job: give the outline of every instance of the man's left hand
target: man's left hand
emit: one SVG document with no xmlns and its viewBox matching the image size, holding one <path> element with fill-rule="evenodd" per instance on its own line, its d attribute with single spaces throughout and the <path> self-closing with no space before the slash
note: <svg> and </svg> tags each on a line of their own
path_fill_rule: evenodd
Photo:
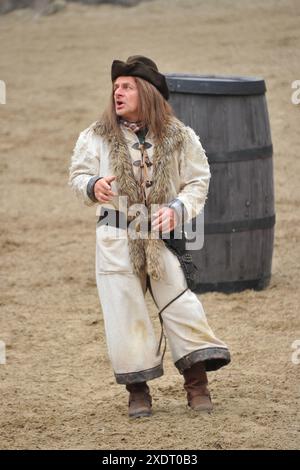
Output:
<svg viewBox="0 0 300 470">
<path fill-rule="evenodd" d="M 160 209 L 153 215 L 152 228 L 153 230 L 163 232 L 161 233 L 166 233 L 170 232 L 176 227 L 177 223 L 177 218 L 175 210 L 171 208 L 167 207 L 164 207 Z"/>
</svg>

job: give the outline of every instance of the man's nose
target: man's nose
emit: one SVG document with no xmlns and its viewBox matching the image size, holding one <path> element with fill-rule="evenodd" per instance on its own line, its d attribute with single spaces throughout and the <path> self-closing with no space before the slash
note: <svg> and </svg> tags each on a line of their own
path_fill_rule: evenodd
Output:
<svg viewBox="0 0 300 470">
<path fill-rule="evenodd" d="M 124 95 L 123 94 L 122 90 L 118 90 L 120 89 L 116 90 L 115 95 L 116 98 L 120 98 Z"/>
</svg>

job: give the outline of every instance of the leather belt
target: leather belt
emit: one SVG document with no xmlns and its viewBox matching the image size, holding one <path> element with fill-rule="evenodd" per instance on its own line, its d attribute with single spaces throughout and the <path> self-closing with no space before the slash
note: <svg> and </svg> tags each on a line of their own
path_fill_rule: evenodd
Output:
<svg viewBox="0 0 300 470">
<path fill-rule="evenodd" d="M 135 219 L 136 218 L 128 219 L 127 219 L 126 215 L 118 210 L 111 209 L 105 208 L 107 209 L 102 209 L 100 216 L 97 222 L 97 225 L 101 226 L 102 225 L 107 225 L 126 230 L 129 226 Z M 151 221 L 149 220 L 148 222 L 147 231 L 151 233 Z M 145 224 L 144 222 L 141 227 L 144 228 Z M 134 224 L 132 224 L 133 229 L 134 228 Z"/>
<path fill-rule="evenodd" d="M 97 222 L 98 226 L 107 225 L 122 229 L 127 230 L 129 226 L 136 218 L 128 219 L 124 213 L 117 210 L 106 208 L 102 208 L 101 213 Z M 169 240 L 178 240 L 176 243 L 182 244 L 182 236 L 179 237 L 180 229 L 179 227 L 169 233 L 165 233 L 159 232 L 159 238 L 163 239 L 167 244 Z M 139 230 L 137 230 L 145 233 L 145 221 L 141 222 Z M 152 225 L 150 220 L 148 220 L 147 232 L 152 232 L 153 230 Z M 133 222 L 131 229 L 135 229 L 135 226 Z"/>
</svg>

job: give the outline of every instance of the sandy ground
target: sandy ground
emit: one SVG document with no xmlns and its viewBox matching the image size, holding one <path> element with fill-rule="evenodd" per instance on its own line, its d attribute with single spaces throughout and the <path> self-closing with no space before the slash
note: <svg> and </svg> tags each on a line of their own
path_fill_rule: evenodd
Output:
<svg viewBox="0 0 300 470">
<path fill-rule="evenodd" d="M 300 338 L 299 311 L 299 185 L 300 107 L 291 103 L 291 82 L 300 78 L 299 18 L 300 6 L 299 1 L 177 0 L 158 0 L 129 9 L 109 6 L 91 7 L 73 4 L 56 16 L 37 18 L 29 11 L 17 11 L 0 18 L 0 78 L 7 84 L 7 105 L 0 105 L 1 135 L 0 147 L 1 195 L 1 309 L 0 340 L 7 342 L 7 364 L 0 366 L 1 388 L 0 447 L 6 449 L 171 449 L 300 448 L 299 408 L 300 388 L 300 366 L 292 363 L 292 343 Z M 165 376 L 151 383 L 154 400 L 154 417 L 130 422 L 127 417 L 127 392 L 115 383 L 106 350 L 102 316 L 95 287 L 94 268 L 95 210 L 79 205 L 67 185 L 69 160 L 77 135 L 98 117 L 107 100 L 110 65 L 113 58 L 124 59 L 135 52 L 154 57 L 163 71 L 263 76 L 266 81 L 274 151 L 276 211 L 277 218 L 272 281 L 266 290 L 259 292 L 249 290 L 236 294 L 208 293 L 200 297 L 213 330 L 230 346 L 232 357 L 231 365 L 208 376 L 216 411 L 211 415 L 199 416 L 186 408 L 182 379 L 173 365 L 168 351 L 165 360 Z M 156 310 L 148 296 L 151 317 L 157 328 Z"/>
</svg>

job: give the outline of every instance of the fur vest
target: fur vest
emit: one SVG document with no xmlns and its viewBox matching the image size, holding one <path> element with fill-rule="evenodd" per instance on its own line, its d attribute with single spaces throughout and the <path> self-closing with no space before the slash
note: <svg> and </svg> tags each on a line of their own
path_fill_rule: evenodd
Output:
<svg viewBox="0 0 300 470">
<path fill-rule="evenodd" d="M 153 183 L 148 199 L 148 205 L 168 203 L 174 197 L 170 193 L 171 166 L 175 151 L 182 151 L 187 138 L 186 126 L 176 118 L 172 118 L 167 124 L 162 138 L 155 142 L 153 153 L 153 172 L 152 177 Z M 127 144 L 122 134 L 118 135 L 111 133 L 106 133 L 101 122 L 97 121 L 92 128 L 94 132 L 107 140 L 110 150 L 109 157 L 113 173 L 116 177 L 118 184 L 118 192 L 120 196 L 127 196 L 128 200 L 128 206 L 138 203 L 143 203 L 143 199 L 141 187 L 134 175 L 133 171 L 131 158 Z M 160 248 L 165 245 L 162 239 L 140 238 L 134 238 L 128 237 L 129 251 L 130 257 L 134 272 L 139 276 L 146 272 L 154 279 L 159 281 L 163 276 L 164 268 L 161 264 Z"/>
</svg>

